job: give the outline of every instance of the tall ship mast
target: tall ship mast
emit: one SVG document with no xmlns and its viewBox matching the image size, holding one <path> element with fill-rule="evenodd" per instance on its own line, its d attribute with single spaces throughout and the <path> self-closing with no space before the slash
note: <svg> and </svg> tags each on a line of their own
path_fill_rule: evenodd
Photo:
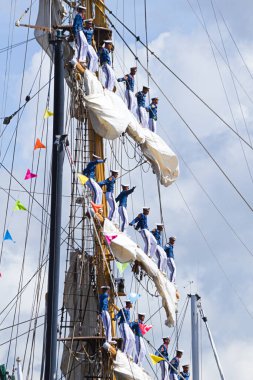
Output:
<svg viewBox="0 0 253 380">
<path fill-rule="evenodd" d="M 192 281 L 185 285 L 186 299 L 182 302 L 178 284 L 176 264 L 177 240 L 171 227 L 166 226 L 163 204 L 170 201 L 169 194 L 176 185 L 180 174 L 178 157 L 168 135 L 164 139 L 159 130 L 159 111 L 160 99 L 154 91 L 159 91 L 187 127 L 186 122 L 150 71 L 150 61 L 154 59 L 212 112 L 224 125 L 231 126 L 157 55 L 148 42 L 147 5 L 144 1 L 145 36 L 140 38 L 124 21 L 106 0 L 39 0 L 36 9 L 36 22 L 32 17 L 33 2 L 15 22 L 17 28 L 34 32 L 35 39 L 42 49 L 39 67 L 35 80 L 42 75 L 40 70 L 45 59 L 48 65 L 49 79 L 45 86 L 39 81 L 39 90 L 33 96 L 33 86 L 15 112 L 3 118 L 4 129 L 17 118 L 15 145 L 22 111 L 37 96 L 36 122 L 39 126 L 40 102 L 40 91 L 47 87 L 48 92 L 40 127 L 35 130 L 32 166 L 26 171 L 24 181 L 32 181 L 29 190 L 16 179 L 13 172 L 16 144 L 14 149 L 12 167 L 10 172 L 2 159 L 3 169 L 10 173 L 11 180 L 16 181 L 29 200 L 27 204 L 8 194 L 7 209 L 11 200 L 15 201 L 13 212 L 27 212 L 25 243 L 17 294 L 2 308 L 3 323 L 11 313 L 10 336 L 5 362 L 0 363 L 0 380 L 60 379 L 73 380 L 85 379 L 138 380 L 160 379 L 165 380 L 202 379 L 200 343 L 203 325 L 206 329 L 214 364 L 218 378 L 225 379 L 221 362 L 198 292 L 192 292 Z M 41 223 L 39 255 L 36 272 L 25 282 L 24 276 L 29 248 L 29 230 L 32 217 Z M 23 323 L 21 316 L 23 293 L 34 279 L 34 285 L 30 293 L 31 313 Z M 10 223 L 6 211 L 0 262 L 7 243 L 18 244 L 10 232 Z M 182 350 L 181 336 L 189 304 L 191 307 L 188 323 L 191 327 L 190 339 L 183 341 L 188 346 Z M 214 163 L 246 205 L 251 209 L 251 205 L 238 189 L 215 159 L 211 157 Z M 36 194 L 40 168 L 45 172 L 43 181 L 39 183 L 42 189 L 43 199 L 38 201 Z M 143 49 L 138 55 L 136 47 L 125 38 L 126 31 Z M 249 150 L 252 145 L 232 127 L 232 131 Z M 40 217 L 34 215 L 33 203 L 43 212 Z M 20 333 L 20 327 L 28 322 L 28 332 Z M 201 233 L 201 229 L 189 208 L 189 212 Z M 207 153 L 212 156 L 198 137 L 197 139 Z M 44 152 L 45 159 L 42 167 L 39 161 Z M 155 208 L 157 220 L 152 217 Z M 188 361 L 182 362 L 183 354 Z"/>
</svg>

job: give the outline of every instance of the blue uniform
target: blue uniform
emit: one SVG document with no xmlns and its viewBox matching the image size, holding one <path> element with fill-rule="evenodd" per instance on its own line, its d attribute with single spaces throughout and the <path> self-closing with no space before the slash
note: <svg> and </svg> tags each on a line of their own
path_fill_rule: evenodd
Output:
<svg viewBox="0 0 253 380">
<path fill-rule="evenodd" d="M 158 349 L 155 354 L 155 355 L 165 358 L 167 360 L 169 360 L 168 350 L 165 344 L 162 344 Z"/>
<path fill-rule="evenodd" d="M 125 77 L 117 79 L 118 82 L 125 82 L 126 84 L 126 89 L 130 91 L 134 92 L 134 88 L 135 82 L 134 78 L 131 74 L 127 74 Z"/>
<path fill-rule="evenodd" d="M 94 29 L 92 28 L 85 27 L 84 30 L 83 30 L 86 37 L 87 41 L 89 45 L 92 45 L 92 38 L 94 33 Z"/>
<path fill-rule="evenodd" d="M 117 202 L 119 202 L 119 206 L 122 206 L 126 208 L 127 206 L 127 199 L 128 195 L 129 195 L 134 192 L 135 187 L 131 188 L 133 189 L 128 190 L 124 190 L 117 196 L 116 201 Z"/>
<path fill-rule="evenodd" d="M 122 309 L 115 315 L 115 319 L 119 319 L 119 325 L 123 323 L 125 323 L 129 324 L 130 322 L 130 309 L 128 308 L 124 308 Z"/>
<path fill-rule="evenodd" d="M 83 171 L 83 173 L 86 177 L 90 178 L 95 179 L 95 170 L 97 165 L 105 162 L 105 160 L 98 159 L 93 161 L 92 161 L 88 163 L 86 167 Z"/>
<path fill-rule="evenodd" d="M 157 229 L 153 229 L 151 232 L 155 238 L 157 242 L 157 244 L 161 246 L 161 232 L 156 228 Z"/>
<path fill-rule="evenodd" d="M 187 372 L 180 372 L 180 374 L 184 379 L 189 380 L 190 378 L 190 373 L 189 372 L 185 373 Z M 178 379 L 181 380 L 181 378 L 182 377 L 178 376 Z"/>
<path fill-rule="evenodd" d="M 137 223 L 136 228 L 136 230 L 142 229 L 146 229 L 148 230 L 147 220 L 147 216 L 142 213 L 138 215 L 130 224 L 131 225 L 135 225 L 133 224 Z"/>
<path fill-rule="evenodd" d="M 100 62 L 101 66 L 106 63 L 110 66 L 111 66 L 111 62 L 110 51 L 106 48 L 101 47 L 99 50 L 99 54 Z"/>
<path fill-rule="evenodd" d="M 170 365 L 171 363 L 170 368 L 170 374 L 173 375 L 177 375 L 178 373 L 179 366 L 180 362 L 178 357 L 175 357 L 171 360 Z"/>
<path fill-rule="evenodd" d="M 145 109 L 146 105 L 146 94 L 144 92 L 140 91 L 139 92 L 138 91 L 136 95 L 137 99 L 137 102 L 139 107 L 144 107 Z"/>
<path fill-rule="evenodd" d="M 157 105 L 156 105 L 152 103 L 146 108 L 148 110 L 149 114 L 149 118 L 154 120 L 157 121 Z"/>
<path fill-rule="evenodd" d="M 73 25 L 73 32 L 75 37 L 76 37 L 79 31 L 84 31 L 83 23 L 83 19 L 81 15 L 79 14 L 78 13 L 75 17 Z"/>
<path fill-rule="evenodd" d="M 133 331 L 135 335 L 135 336 L 142 337 L 143 337 L 143 335 L 139 326 L 139 324 L 143 324 L 144 323 L 140 320 L 136 321 L 135 321 L 130 324 L 130 326 Z"/>
<path fill-rule="evenodd" d="M 173 246 L 174 245 L 168 244 L 170 245 L 166 244 L 164 247 L 164 251 L 166 252 L 167 256 L 167 258 L 171 258 L 174 259 Z"/>
<path fill-rule="evenodd" d="M 114 190 L 114 187 L 116 179 L 116 178 L 112 176 L 103 181 L 97 183 L 101 186 L 101 187 L 105 185 L 106 185 L 106 192 L 111 192 L 111 194 Z"/>
<path fill-rule="evenodd" d="M 104 311 L 108 311 L 108 300 L 109 296 L 108 293 L 103 293 L 99 296 L 99 300 L 100 312 Z"/>
</svg>

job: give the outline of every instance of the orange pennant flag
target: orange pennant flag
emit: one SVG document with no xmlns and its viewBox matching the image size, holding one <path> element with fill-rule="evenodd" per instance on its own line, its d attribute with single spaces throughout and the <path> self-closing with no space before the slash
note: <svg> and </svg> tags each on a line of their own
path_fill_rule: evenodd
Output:
<svg viewBox="0 0 253 380">
<path fill-rule="evenodd" d="M 98 205 L 91 201 L 91 204 L 93 209 L 95 213 L 98 212 L 98 209 L 103 208 L 103 207 L 102 203 L 101 205 Z"/>
<path fill-rule="evenodd" d="M 39 149 L 44 149 L 47 147 L 40 141 L 41 140 L 37 138 L 36 141 L 34 148 L 34 150 Z"/>
</svg>

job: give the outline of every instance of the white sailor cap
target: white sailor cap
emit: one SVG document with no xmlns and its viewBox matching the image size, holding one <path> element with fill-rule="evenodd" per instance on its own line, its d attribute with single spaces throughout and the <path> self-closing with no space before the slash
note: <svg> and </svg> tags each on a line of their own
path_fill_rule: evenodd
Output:
<svg viewBox="0 0 253 380">
<path fill-rule="evenodd" d="M 137 70 L 137 67 L 131 67 L 130 70 Z"/>
<path fill-rule="evenodd" d="M 103 42 L 106 44 L 113 44 L 113 41 L 111 40 L 104 40 Z"/>
<path fill-rule="evenodd" d="M 159 226 L 163 227 L 165 225 L 162 223 L 156 223 L 156 226 L 159 227 Z"/>
<path fill-rule="evenodd" d="M 129 299 L 125 300 L 125 303 L 131 303 L 133 302 Z"/>
<path fill-rule="evenodd" d="M 84 20 L 85 23 L 93 23 L 93 18 L 88 19 Z"/>
<path fill-rule="evenodd" d="M 117 345 L 117 341 L 113 340 L 112 340 L 108 343 L 115 345 Z"/>
<path fill-rule="evenodd" d="M 127 184 L 121 184 L 122 187 L 129 187 L 131 185 Z"/>
<path fill-rule="evenodd" d="M 77 5 L 76 8 L 77 9 L 81 9 L 86 10 L 86 7 L 81 5 Z"/>
<path fill-rule="evenodd" d="M 150 99 L 153 101 L 154 100 L 159 100 L 159 98 L 158 97 L 154 97 Z"/>
<path fill-rule="evenodd" d="M 145 89 L 149 90 L 150 88 L 146 86 L 143 86 L 143 91 Z"/>
<path fill-rule="evenodd" d="M 170 238 L 169 236 L 169 240 L 174 240 L 175 242 L 176 238 L 175 236 L 171 236 Z"/>
<path fill-rule="evenodd" d="M 185 350 L 181 350 L 177 349 L 176 352 L 178 353 L 182 353 L 183 355 L 184 351 Z"/>
<path fill-rule="evenodd" d="M 102 288 L 100 289 L 110 289 L 110 286 L 104 285 L 100 287 Z"/>
<path fill-rule="evenodd" d="M 145 206 L 144 205 L 142 209 L 145 210 L 150 210 L 150 207 Z"/>
<path fill-rule="evenodd" d="M 141 316 L 145 316 L 146 314 L 147 313 L 138 312 L 138 317 L 140 315 Z"/>
<path fill-rule="evenodd" d="M 166 336 L 161 339 L 165 340 L 166 339 L 170 340 L 172 339 L 168 336 Z"/>
<path fill-rule="evenodd" d="M 111 169 L 110 172 L 115 173 L 119 173 L 119 170 L 117 169 Z"/>
<path fill-rule="evenodd" d="M 95 158 L 96 158 L 100 159 L 101 157 L 97 155 L 93 154 L 91 155 Z"/>
<path fill-rule="evenodd" d="M 186 364 L 182 365 L 183 368 L 188 367 L 190 367 L 190 364 Z"/>
</svg>

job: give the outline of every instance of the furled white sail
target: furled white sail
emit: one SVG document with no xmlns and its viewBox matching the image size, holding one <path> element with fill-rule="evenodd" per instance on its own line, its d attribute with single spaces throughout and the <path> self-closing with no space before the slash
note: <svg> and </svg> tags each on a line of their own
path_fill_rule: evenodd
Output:
<svg viewBox="0 0 253 380">
<path fill-rule="evenodd" d="M 116 358 L 113 362 L 114 372 L 115 375 L 117 380 L 151 380 L 151 378 L 147 372 L 141 367 L 136 364 L 131 360 L 123 353 L 119 350 L 118 349 Z"/>
<path fill-rule="evenodd" d="M 111 245 L 110 246 L 113 253 L 117 260 L 123 263 L 137 260 L 141 266 L 152 279 L 156 287 L 158 292 L 162 298 L 162 303 L 164 308 L 166 312 L 167 319 L 164 323 L 168 326 L 173 326 L 175 322 L 175 315 L 177 303 L 176 293 L 176 289 L 173 283 L 171 283 L 168 279 L 158 268 L 156 263 L 146 255 L 140 247 L 128 237 L 114 226 L 112 222 L 107 219 L 105 219 L 103 231 L 105 235 L 117 235 L 117 237 L 111 241 Z"/>
</svg>

